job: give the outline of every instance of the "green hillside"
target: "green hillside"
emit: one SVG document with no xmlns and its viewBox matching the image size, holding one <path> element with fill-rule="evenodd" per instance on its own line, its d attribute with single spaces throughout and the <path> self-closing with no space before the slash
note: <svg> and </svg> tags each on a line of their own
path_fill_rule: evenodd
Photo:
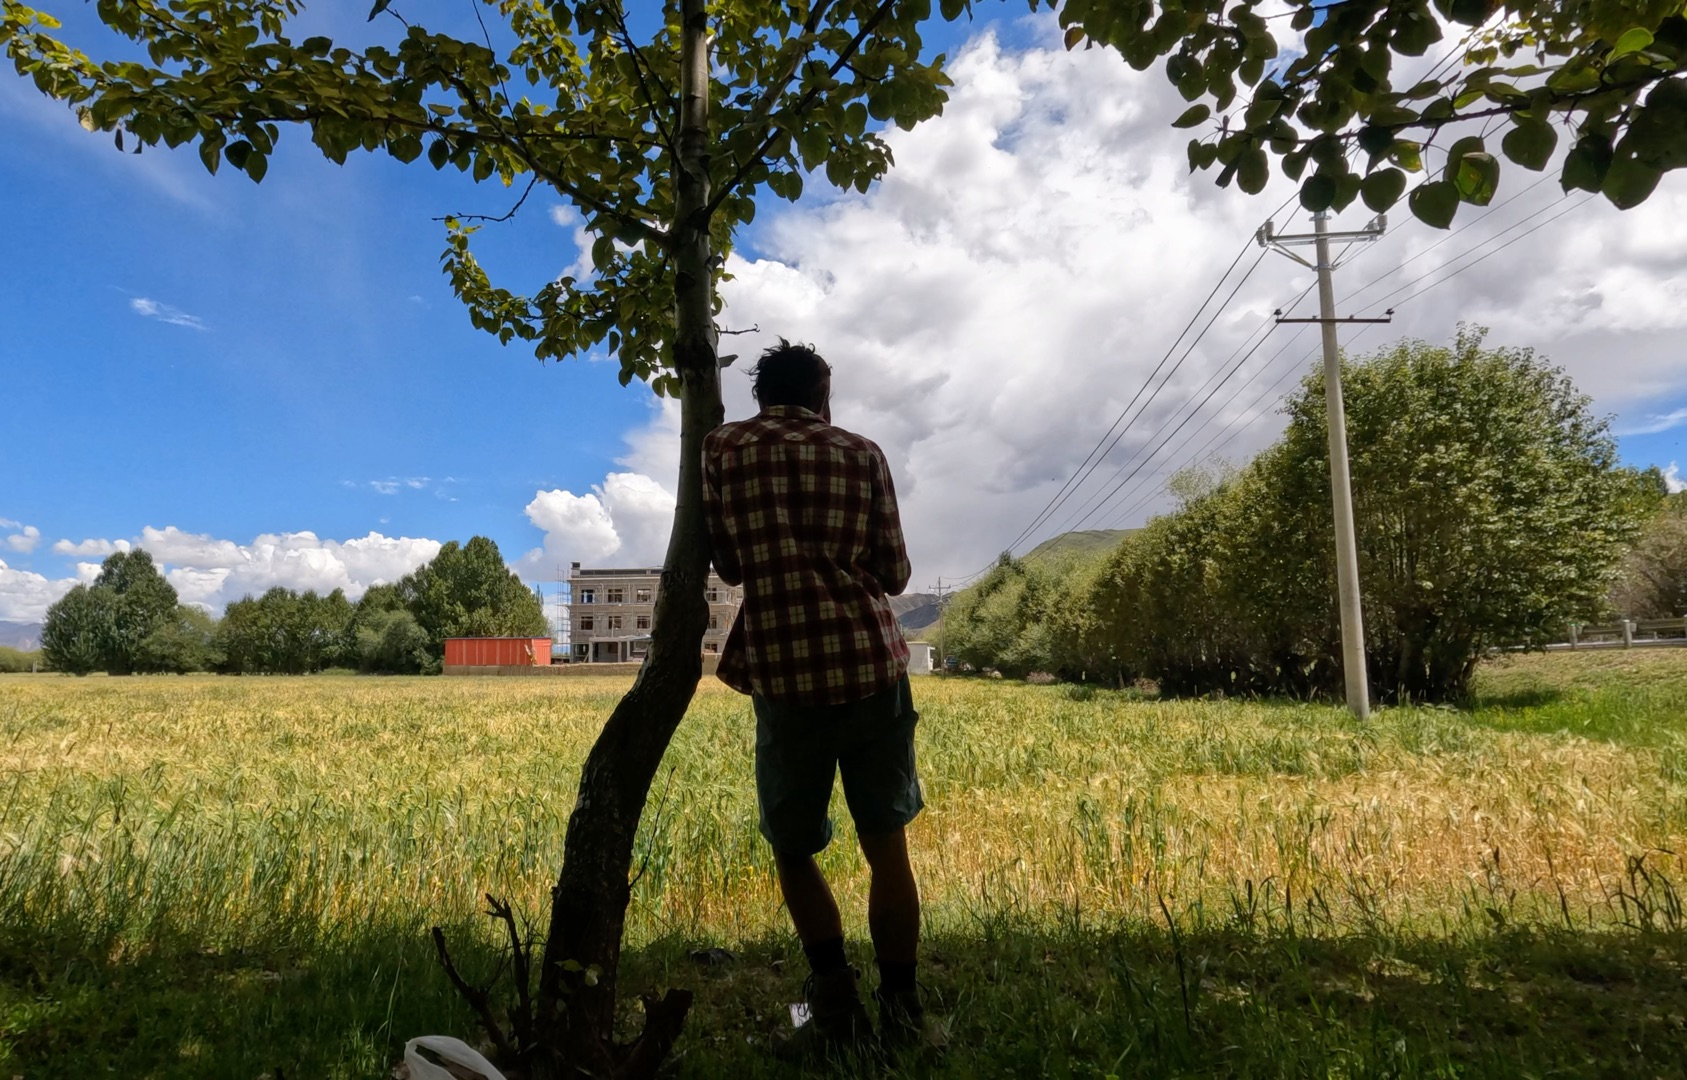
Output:
<svg viewBox="0 0 1687 1080">
<path fill-rule="evenodd" d="M 1024 556 L 1025 560 L 1045 560 L 1054 558 L 1075 556 L 1081 558 L 1100 555 L 1116 547 L 1125 536 L 1137 530 L 1125 529 L 1107 529 L 1103 530 L 1083 530 L 1064 533 L 1046 540 Z"/>
</svg>

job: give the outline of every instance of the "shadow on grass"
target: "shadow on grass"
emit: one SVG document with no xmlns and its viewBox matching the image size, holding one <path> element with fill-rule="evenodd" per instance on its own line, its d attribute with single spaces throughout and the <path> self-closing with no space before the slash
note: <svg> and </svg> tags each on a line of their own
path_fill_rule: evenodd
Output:
<svg viewBox="0 0 1687 1080">
<path fill-rule="evenodd" d="M 949 1022 L 954 1045 L 943 1060 L 893 1069 L 895 1075 L 974 1076 L 1358 1076 L 1679 1075 L 1687 1058 L 1687 940 L 1679 935 L 1512 933 L 1460 941 L 1367 937 L 1328 939 L 1218 932 L 1174 940 L 1161 930 L 1109 934 L 990 933 L 980 936 L 943 936 L 931 942 L 922 978 Z M 752 950 L 734 967 L 693 975 L 699 1009 L 676 1066 L 680 1076 L 736 1078 L 785 1075 L 762 1050 L 798 989 L 801 960 L 769 946 Z M 628 985 L 683 977 L 653 950 L 635 958 Z"/>
<path fill-rule="evenodd" d="M 1511 932 L 1437 938 L 1386 935 L 1336 938 L 1220 931 L 1172 937 L 1162 929 L 1045 932 L 998 923 L 929 940 L 921 977 L 937 1012 L 948 1018 L 953 1046 L 940 1061 L 902 1063 L 888 1074 L 965 1077 L 1246 1076 L 1681 1076 L 1687 1057 L 1687 937 L 1682 934 Z M 223 954 L 183 947 L 127 957 L 9 937 L 0 945 L 0 1065 L 23 1077 L 124 1075 L 196 1078 L 386 1078 L 406 1037 L 427 1033 L 476 1034 L 418 933 L 378 935 L 320 949 Z M 671 1068 L 676 1077 L 751 1079 L 792 1074 L 768 1056 L 770 1038 L 788 1024 L 786 1005 L 799 996 L 804 966 L 795 944 L 783 938 L 749 944 L 730 962 L 700 965 L 689 957 L 701 942 L 665 941 L 629 954 L 622 982 L 626 995 L 675 984 L 696 989 L 697 1003 Z M 467 968 L 489 975 L 498 964 L 495 952 L 457 935 Z M 870 971 L 865 946 L 857 946 L 860 966 Z"/>
</svg>

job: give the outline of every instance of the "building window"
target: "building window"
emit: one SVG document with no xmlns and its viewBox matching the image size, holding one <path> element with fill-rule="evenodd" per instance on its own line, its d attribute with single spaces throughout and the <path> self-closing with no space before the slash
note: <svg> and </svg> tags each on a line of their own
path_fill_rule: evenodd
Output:
<svg viewBox="0 0 1687 1080">
<path fill-rule="evenodd" d="M 588 605 L 595 603 L 595 589 L 582 589 L 580 595 L 579 603 Z"/>
<path fill-rule="evenodd" d="M 607 629 L 614 631 L 622 630 L 623 625 L 623 617 L 619 615 L 610 615 L 606 617 Z"/>
<path fill-rule="evenodd" d="M 641 657 L 645 655 L 647 651 L 647 646 L 642 643 L 635 643 L 631 645 L 630 654 L 635 657 Z"/>
<path fill-rule="evenodd" d="M 588 656 L 590 646 L 584 643 L 579 643 L 574 646 L 575 655 L 582 657 Z"/>
<path fill-rule="evenodd" d="M 590 631 L 594 629 L 594 616 L 587 614 L 578 617 L 578 628 L 585 631 Z"/>
<path fill-rule="evenodd" d="M 711 587 L 706 590 L 706 601 L 710 603 L 716 603 L 720 602 L 720 590 L 716 588 Z"/>
<path fill-rule="evenodd" d="M 718 631 L 720 627 L 720 620 L 719 616 L 715 614 L 711 614 L 709 620 L 708 629 L 711 631 Z"/>
<path fill-rule="evenodd" d="M 703 652 L 711 654 L 715 654 L 719 652 L 719 645 L 714 642 L 705 642 L 703 646 Z"/>
<path fill-rule="evenodd" d="M 652 596 L 652 590 L 648 587 L 640 587 L 635 589 L 635 602 L 642 603 L 647 603 L 651 602 Z"/>
<path fill-rule="evenodd" d="M 651 616 L 642 614 L 635 617 L 635 628 L 641 630 L 649 630 L 651 622 Z"/>
<path fill-rule="evenodd" d="M 606 588 L 606 602 L 612 604 L 619 604 L 624 602 L 624 589 L 617 587 Z"/>
</svg>

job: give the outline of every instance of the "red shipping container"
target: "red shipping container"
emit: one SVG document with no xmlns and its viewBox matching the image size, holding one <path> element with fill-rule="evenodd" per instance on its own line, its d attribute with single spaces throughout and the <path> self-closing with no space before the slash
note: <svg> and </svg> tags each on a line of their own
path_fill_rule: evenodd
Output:
<svg viewBox="0 0 1687 1080">
<path fill-rule="evenodd" d="M 551 662 L 551 642 L 549 638 L 450 638 L 446 639 L 444 663 L 448 666 L 549 666 Z"/>
</svg>

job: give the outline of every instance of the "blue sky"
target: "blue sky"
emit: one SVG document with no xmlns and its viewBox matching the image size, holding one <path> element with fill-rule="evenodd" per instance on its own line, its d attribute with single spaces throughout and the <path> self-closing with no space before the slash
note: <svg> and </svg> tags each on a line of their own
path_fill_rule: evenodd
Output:
<svg viewBox="0 0 1687 1080">
<path fill-rule="evenodd" d="M 5 467 L 0 485 L 1 572 L 0 619 L 27 617 L 96 557 L 82 541 L 133 542 L 150 526 L 239 549 L 223 560 L 250 559 L 255 538 L 310 532 L 323 542 L 378 536 L 436 541 L 491 535 L 511 561 L 540 548 L 521 569 L 534 579 L 562 557 L 639 561 L 659 556 L 661 463 L 672 421 L 642 387 L 620 388 L 613 363 L 543 363 L 472 328 L 437 267 L 444 231 L 432 218 L 452 211 L 502 212 L 512 199 L 503 188 L 376 155 L 356 155 L 343 168 L 323 161 L 301 131 L 287 131 L 261 186 L 230 169 L 210 178 L 191 149 L 121 154 L 13 75 L 0 76 L 0 192 L 8 208 L 9 272 L 0 299 Z M 737 252 L 746 270 L 727 321 L 815 339 L 872 371 L 883 342 L 847 338 L 860 319 L 838 315 L 849 282 L 986 266 L 1009 284 L 1047 256 L 1048 225 L 1017 209 L 1035 185 L 1111 208 L 1116 194 L 1085 171 L 1096 153 L 1122 154 L 1118 183 L 1137 195 L 1119 222 L 1152 218 L 1162 237 L 1191 237 L 1185 269 L 1144 274 L 1140 304 L 1179 324 L 1255 219 L 1282 200 L 1275 187 L 1253 204 L 1181 175 L 1163 115 L 1128 104 L 1110 129 L 1096 128 L 1095 89 L 1158 103 L 1167 96 L 1157 76 L 1139 76 L 1096 51 L 1067 75 L 1049 23 L 1015 17 L 936 31 L 933 47 L 969 53 L 967 105 L 897 144 L 909 177 L 845 199 L 813 183 L 802 205 L 767 209 Z M 886 443 L 924 528 L 915 550 L 918 573 L 959 575 L 1006 542 L 1105 426 L 1109 398 L 1070 384 L 1071 418 L 1020 444 L 1023 419 L 985 423 L 1052 389 L 1045 378 L 1012 391 L 1026 364 L 1024 350 L 992 367 L 987 342 L 946 361 L 943 380 L 915 378 L 926 353 L 901 356 L 883 379 L 915 379 L 895 394 L 840 378 L 840 417 Z M 1627 337 L 1576 322 L 1556 334 L 1583 362 L 1600 405 L 1616 416 L 1624 458 L 1635 464 L 1686 462 L 1687 389 L 1668 316 Z M 577 259 L 572 230 L 553 218 L 558 202 L 539 190 L 515 222 L 482 230 L 475 249 L 502 285 L 530 291 Z M 852 249 L 849 238 L 894 222 L 920 241 L 957 231 L 942 204 L 945 178 L 968 177 L 966 198 L 989 196 L 990 247 L 954 253 L 893 242 Z M 64 5 L 69 37 L 98 55 L 102 32 L 83 5 Z M 372 31 L 338 5 L 312 28 L 354 42 Z M 654 476 L 647 503 L 613 502 L 613 476 Z M 1614 387 L 1599 384 L 1600 357 L 1613 348 L 1637 358 Z M 972 309 L 955 298 L 956 341 L 1001 307 Z M 1635 273 L 1673 278 L 1680 261 L 1639 253 Z M 1149 361 L 1170 337 L 1145 323 L 1119 340 L 1145 344 Z M 1153 148 L 1108 141 L 1131 123 L 1155 132 Z M 1252 302 L 1260 312 L 1293 281 L 1282 268 Z M 997 387 L 998 397 L 943 397 L 965 382 Z M 1427 319 L 1407 331 L 1449 337 L 1450 316 Z M 317 582 L 318 578 L 253 573 L 246 584 Z M 729 386 L 729 413 L 749 410 L 747 394 Z M 620 547 L 594 541 L 593 529 L 619 529 Z M 1053 317 L 1027 291 L 1025 318 Z M 1093 317 L 1108 301 L 1099 297 L 1065 322 Z M 1667 183 L 1657 202 L 1679 206 L 1680 185 Z M 1002 462 L 972 473 L 954 463 Z M 426 547 L 391 551 L 414 562 Z M 810 302 L 817 281 L 828 302 Z"/>
</svg>

